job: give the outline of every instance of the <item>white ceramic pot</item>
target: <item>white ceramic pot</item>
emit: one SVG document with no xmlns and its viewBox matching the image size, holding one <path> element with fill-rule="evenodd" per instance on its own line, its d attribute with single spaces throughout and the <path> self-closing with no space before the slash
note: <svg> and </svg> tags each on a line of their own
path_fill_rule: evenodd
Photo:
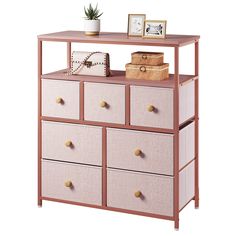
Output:
<svg viewBox="0 0 236 236">
<path fill-rule="evenodd" d="M 99 19 L 97 20 L 85 20 L 84 23 L 84 30 L 86 35 L 98 35 L 100 31 L 100 21 Z"/>
</svg>

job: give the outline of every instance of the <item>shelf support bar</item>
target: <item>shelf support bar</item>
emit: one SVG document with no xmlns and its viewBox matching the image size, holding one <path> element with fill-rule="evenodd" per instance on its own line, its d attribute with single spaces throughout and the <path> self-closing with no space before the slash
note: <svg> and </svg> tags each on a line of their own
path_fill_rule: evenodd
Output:
<svg viewBox="0 0 236 236">
<path fill-rule="evenodd" d="M 174 215 L 175 229 L 179 229 L 179 47 L 176 46 L 174 49 L 174 97 L 173 95 L 174 102 L 173 100 L 174 108 L 174 125 L 173 123 L 174 129 L 174 197 L 173 195 L 174 203 Z"/>
<path fill-rule="evenodd" d="M 70 69 L 71 67 L 71 42 L 67 42 L 67 68 Z"/>
<path fill-rule="evenodd" d="M 195 79 L 195 159 L 196 157 L 195 164 L 195 198 L 194 196 L 195 204 L 195 208 L 198 208 L 199 206 L 199 77 L 196 81 Z M 198 76 L 199 76 L 199 41 L 196 41 L 195 44 L 195 75 Z"/>
<path fill-rule="evenodd" d="M 42 86 L 41 82 L 42 68 L 42 41 L 38 39 L 38 206 L 41 207 L 42 205 L 42 190 L 41 183 L 42 185 L 41 169 L 42 171 L 41 164 L 41 156 L 42 141 L 41 132 L 42 130 L 40 118 L 42 114 L 41 109 L 41 100 L 42 94 L 41 96 Z"/>
</svg>

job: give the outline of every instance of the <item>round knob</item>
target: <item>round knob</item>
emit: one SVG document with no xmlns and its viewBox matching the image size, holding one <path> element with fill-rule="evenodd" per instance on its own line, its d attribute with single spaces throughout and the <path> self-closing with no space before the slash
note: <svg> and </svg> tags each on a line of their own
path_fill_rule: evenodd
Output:
<svg viewBox="0 0 236 236">
<path fill-rule="evenodd" d="M 63 103 L 63 99 L 61 97 L 57 97 L 56 99 L 56 103 L 61 104 Z"/>
<path fill-rule="evenodd" d="M 105 108 L 107 105 L 108 104 L 104 101 L 101 101 L 100 103 L 100 107 Z"/>
<path fill-rule="evenodd" d="M 142 153 L 143 152 L 139 149 L 136 149 L 134 152 L 135 156 L 140 156 Z"/>
<path fill-rule="evenodd" d="M 67 182 L 66 180 L 64 184 L 65 186 L 66 187 L 71 188 L 73 184 L 72 183 L 69 179 Z"/>
<path fill-rule="evenodd" d="M 134 193 L 135 197 L 140 198 L 142 195 L 141 191 L 138 191 Z"/>
<path fill-rule="evenodd" d="M 149 112 L 152 112 L 156 109 L 155 108 L 153 105 L 149 105 L 148 104 L 147 109 Z"/>
<path fill-rule="evenodd" d="M 65 142 L 65 146 L 67 147 L 71 147 L 72 145 L 72 141 L 69 140 Z"/>
</svg>

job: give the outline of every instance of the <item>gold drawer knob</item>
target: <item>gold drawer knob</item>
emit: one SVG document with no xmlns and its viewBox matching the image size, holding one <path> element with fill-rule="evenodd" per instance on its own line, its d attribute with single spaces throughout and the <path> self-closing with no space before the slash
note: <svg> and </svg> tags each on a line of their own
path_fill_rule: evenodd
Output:
<svg viewBox="0 0 236 236">
<path fill-rule="evenodd" d="M 136 191 L 134 194 L 136 198 L 140 198 L 142 195 L 141 191 Z"/>
<path fill-rule="evenodd" d="M 72 141 L 69 140 L 65 142 L 65 146 L 68 147 L 72 147 L 73 144 Z"/>
<path fill-rule="evenodd" d="M 63 104 L 63 99 L 61 97 L 57 97 L 56 99 L 56 103 L 59 104 Z"/>
<path fill-rule="evenodd" d="M 100 103 L 100 107 L 104 108 L 107 107 L 107 103 L 105 101 L 101 101 Z"/>
<path fill-rule="evenodd" d="M 135 156 L 141 156 L 142 152 L 140 149 L 136 149 L 134 152 Z"/>
<path fill-rule="evenodd" d="M 71 188 L 73 185 L 71 181 L 70 180 L 66 180 L 68 181 L 65 181 L 64 186 L 65 184 L 65 187 Z"/>
<path fill-rule="evenodd" d="M 149 112 L 152 112 L 156 109 L 155 108 L 153 105 L 149 105 L 148 104 L 147 109 Z"/>
</svg>

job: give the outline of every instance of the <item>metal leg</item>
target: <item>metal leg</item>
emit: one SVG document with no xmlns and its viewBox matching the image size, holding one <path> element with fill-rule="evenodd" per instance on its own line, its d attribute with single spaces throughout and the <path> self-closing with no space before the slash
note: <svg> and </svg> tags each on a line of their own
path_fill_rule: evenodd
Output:
<svg viewBox="0 0 236 236">
<path fill-rule="evenodd" d="M 40 40 L 38 40 L 38 206 L 42 207 L 42 203 L 41 196 L 42 196 L 41 189 L 41 148 L 42 144 L 41 137 L 41 119 L 40 121 L 41 113 L 41 84 L 42 66 L 42 41 Z"/>
<path fill-rule="evenodd" d="M 195 79 L 195 160 L 195 198 L 194 196 L 195 204 L 195 208 L 198 208 L 199 206 L 199 77 L 196 81 Z M 198 76 L 199 76 L 199 41 L 195 42 L 195 75 Z"/>
<path fill-rule="evenodd" d="M 175 225 L 175 229 L 179 229 L 179 47 L 175 47 L 174 55 L 175 57 L 175 73 L 174 77 L 175 81 L 174 92 L 174 125 L 174 175 L 174 213 Z"/>
</svg>

